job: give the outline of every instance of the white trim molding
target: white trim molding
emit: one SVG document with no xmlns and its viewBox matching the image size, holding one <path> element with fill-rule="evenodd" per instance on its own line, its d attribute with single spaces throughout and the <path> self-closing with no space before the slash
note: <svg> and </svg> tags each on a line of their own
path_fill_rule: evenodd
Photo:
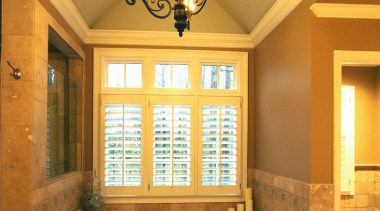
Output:
<svg viewBox="0 0 380 211">
<path fill-rule="evenodd" d="M 361 65 L 359 66 L 368 65 L 380 65 L 380 51 L 347 51 L 335 50 L 334 53 L 334 102 L 333 106 L 334 112 L 333 123 L 334 121 L 333 156 L 333 166 L 334 200 L 334 211 L 340 211 L 341 187 L 340 189 L 341 184 L 340 180 L 341 176 L 341 97 L 342 75 L 342 66 L 351 65 Z"/>
<path fill-rule="evenodd" d="M 91 29 L 85 41 L 86 44 L 99 44 L 122 45 L 134 45 L 157 46 L 175 46 L 198 47 L 206 47 L 229 48 L 253 48 L 251 41 L 249 36 L 244 34 L 230 34 L 208 33 L 202 33 L 186 32 L 183 37 L 179 38 L 177 32 L 151 31 L 140 31 L 118 30 L 99 30 Z"/>
<path fill-rule="evenodd" d="M 346 18 L 367 19 L 380 19 L 380 5 L 364 4 L 343 4 L 321 3 L 316 3 L 311 6 L 311 9 L 315 15 L 319 18 Z"/>
<path fill-rule="evenodd" d="M 79 37 L 84 42 L 86 38 L 89 30 L 89 28 L 78 10 L 72 1 L 73 0 L 50 0 L 50 1 L 66 21 Z"/>
<path fill-rule="evenodd" d="M 253 45 L 256 46 L 278 26 L 278 24 L 282 22 L 290 13 L 292 11 L 297 7 L 302 0 L 277 0 L 265 15 L 251 32 L 249 36 L 251 37 Z"/>
</svg>

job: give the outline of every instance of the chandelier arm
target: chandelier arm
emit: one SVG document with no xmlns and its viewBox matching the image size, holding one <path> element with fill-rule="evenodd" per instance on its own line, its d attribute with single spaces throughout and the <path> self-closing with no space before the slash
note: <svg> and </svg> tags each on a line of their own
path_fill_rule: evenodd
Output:
<svg viewBox="0 0 380 211">
<path fill-rule="evenodd" d="M 207 1 L 208 0 L 203 0 L 199 2 L 199 0 L 196 0 L 195 3 L 196 5 L 199 9 L 197 11 L 193 13 L 193 15 L 197 15 L 200 11 L 201 12 Z"/>
<path fill-rule="evenodd" d="M 135 5 L 136 1 L 137 0 L 125 0 L 128 5 Z"/>
<path fill-rule="evenodd" d="M 142 0 L 144 4 L 150 13 L 155 17 L 161 19 L 167 18 L 171 13 L 172 8 L 169 0 L 159 0 L 157 1 L 157 5 L 158 9 L 154 9 L 150 7 L 148 2 L 146 1 L 148 0 Z M 164 15 L 159 15 L 155 13 L 161 11 L 167 6 L 164 5 L 167 5 L 169 9 L 167 13 Z M 155 3 L 156 0 L 149 0 L 152 2 L 150 3 Z M 131 0 L 134 1 L 136 0 Z M 125 0 L 127 1 L 129 0 Z"/>
</svg>

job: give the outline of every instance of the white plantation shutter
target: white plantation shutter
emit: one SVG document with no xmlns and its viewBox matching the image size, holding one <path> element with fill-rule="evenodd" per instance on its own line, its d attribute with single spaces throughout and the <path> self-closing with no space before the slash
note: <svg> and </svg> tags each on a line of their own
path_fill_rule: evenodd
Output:
<svg viewBox="0 0 380 211">
<path fill-rule="evenodd" d="M 341 99 L 341 194 L 348 195 L 354 195 L 354 145 L 355 123 L 355 91 L 354 86 L 342 86 L 341 93 L 342 98 Z"/>
<path fill-rule="evenodd" d="M 200 112 L 203 118 L 200 118 L 202 131 L 200 137 L 201 135 L 201 179 L 200 186 L 201 192 L 208 194 L 227 194 L 225 193 L 236 194 L 240 193 L 240 142 L 240 133 L 239 129 L 240 121 L 240 99 L 231 97 L 221 98 L 202 98 L 199 112 Z"/>
<path fill-rule="evenodd" d="M 192 155 L 192 115 L 192 107 L 193 101 L 192 97 L 185 98 L 183 97 L 151 97 L 151 109 L 153 121 L 152 124 L 152 163 L 151 182 L 149 185 L 150 194 L 169 195 L 179 194 L 183 195 L 187 195 L 194 192 L 192 177 L 193 160 Z"/>
<path fill-rule="evenodd" d="M 104 181 L 105 192 L 112 195 L 118 193 L 126 188 L 130 190 L 130 195 L 138 195 L 143 194 L 144 179 L 143 174 L 143 155 L 142 151 L 143 131 L 142 124 L 143 126 L 144 98 L 138 97 L 130 100 L 130 103 L 126 98 L 123 103 L 111 96 L 107 96 L 103 98 L 102 114 L 103 112 L 103 135 L 104 139 L 103 143 L 104 155 L 104 168 L 101 173 L 103 183 Z"/>
</svg>

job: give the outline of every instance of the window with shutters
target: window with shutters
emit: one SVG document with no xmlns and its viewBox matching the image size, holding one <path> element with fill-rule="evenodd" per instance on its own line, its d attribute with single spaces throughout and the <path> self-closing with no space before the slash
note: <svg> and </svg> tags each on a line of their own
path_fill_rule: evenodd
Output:
<svg viewBox="0 0 380 211">
<path fill-rule="evenodd" d="M 119 203 L 126 199 L 136 202 L 149 202 L 150 197 L 159 202 L 176 202 L 180 196 L 182 202 L 242 201 L 244 197 L 243 191 L 246 186 L 247 144 L 247 53 L 233 52 L 164 50 L 130 49 L 95 49 L 94 54 L 94 169 L 99 173 L 107 203 Z"/>
<path fill-rule="evenodd" d="M 342 95 L 341 104 L 341 187 L 341 195 L 354 195 L 354 150 L 355 146 L 354 142 L 355 134 L 355 86 L 342 86 L 341 91 L 341 97 Z"/>
</svg>

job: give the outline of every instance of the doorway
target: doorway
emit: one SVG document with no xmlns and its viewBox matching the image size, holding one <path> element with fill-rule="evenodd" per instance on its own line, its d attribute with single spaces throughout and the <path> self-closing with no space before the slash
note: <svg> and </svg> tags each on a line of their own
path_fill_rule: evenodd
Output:
<svg viewBox="0 0 380 211">
<path fill-rule="evenodd" d="M 370 181 L 374 182 L 374 178 L 370 178 L 369 173 L 371 169 L 375 171 L 377 162 L 368 159 L 370 153 L 365 154 L 368 149 L 374 150 L 378 147 L 372 147 L 371 143 L 354 144 L 356 142 L 366 140 L 373 143 L 373 137 L 364 137 L 370 135 L 369 131 L 376 133 L 376 124 L 367 128 L 362 122 L 358 125 L 356 121 L 376 121 L 373 115 L 367 115 L 371 113 L 370 108 L 374 109 L 376 106 L 376 99 L 369 100 L 368 96 L 375 95 L 377 89 L 374 77 L 378 74 L 380 80 L 380 68 L 377 67 L 380 65 L 380 52 L 356 51 L 335 51 L 334 54 L 334 190 L 334 210 L 339 211 L 341 208 L 341 198 L 354 203 L 358 202 L 355 189 L 355 179 L 354 174 L 359 175 L 357 182 L 364 181 L 368 187 Z M 347 133 L 348 126 L 356 132 L 361 127 L 365 129 L 365 132 L 359 132 L 359 134 Z M 359 114 L 355 112 L 350 115 L 344 114 L 342 112 L 352 111 L 352 105 L 356 105 L 357 112 L 364 112 Z M 372 200 L 370 196 L 364 196 L 364 192 L 360 192 L 363 196 L 364 201 Z M 348 103 L 353 100 L 360 100 L 360 103 Z M 365 203 L 361 204 L 356 204 L 351 206 L 360 206 L 364 208 Z M 342 157 L 342 153 L 350 156 L 346 157 Z M 347 175 L 345 182 L 341 179 Z M 343 166 L 353 170 L 346 169 L 342 170 Z M 355 151 L 358 153 L 354 161 Z M 352 164 L 346 161 L 352 159 Z M 352 126 L 352 121 L 356 122 Z M 344 120 L 342 124 L 342 116 Z M 367 150 L 363 149 L 367 146 Z M 361 99 L 354 99 L 358 97 Z"/>
</svg>

